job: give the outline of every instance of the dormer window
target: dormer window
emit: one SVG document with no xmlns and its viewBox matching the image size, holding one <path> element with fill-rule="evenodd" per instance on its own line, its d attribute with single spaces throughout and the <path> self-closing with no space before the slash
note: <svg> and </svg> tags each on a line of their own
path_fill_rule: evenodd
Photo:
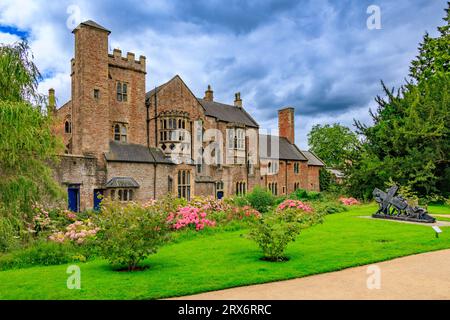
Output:
<svg viewBox="0 0 450 320">
<path fill-rule="evenodd" d="M 127 84 L 119 81 L 117 83 L 117 101 L 121 102 L 125 102 L 127 101 L 127 97 L 128 89 Z"/>
<path fill-rule="evenodd" d="M 115 124 L 114 127 L 114 140 L 117 141 L 125 143 L 127 142 L 127 127 L 123 124 Z"/>
</svg>

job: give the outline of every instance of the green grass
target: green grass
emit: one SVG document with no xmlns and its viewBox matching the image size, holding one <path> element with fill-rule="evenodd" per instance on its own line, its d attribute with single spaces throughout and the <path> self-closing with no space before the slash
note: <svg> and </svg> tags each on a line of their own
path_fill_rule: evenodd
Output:
<svg viewBox="0 0 450 320">
<path fill-rule="evenodd" d="M 429 205 L 428 208 L 428 212 L 432 214 L 446 214 L 450 215 L 450 205 Z"/>
<path fill-rule="evenodd" d="M 259 260 L 261 254 L 256 244 L 244 237 L 246 230 L 240 230 L 197 235 L 189 239 L 166 246 L 145 262 L 150 268 L 145 271 L 129 273 L 112 271 L 106 261 L 98 260 L 79 264 L 81 271 L 81 290 L 69 290 L 66 286 L 67 276 L 66 271 L 67 265 L 43 267 L 38 267 L 0 272 L 0 299 L 151 299 L 184 295 L 232 287 L 300 277 L 391 259 L 397 257 L 441 249 L 450 248 L 450 232 L 444 231 L 437 240 L 434 231 L 428 226 L 401 223 L 389 221 L 363 218 L 358 216 L 371 214 L 375 209 L 375 205 L 364 205 L 353 208 L 347 212 L 327 216 L 324 223 L 304 231 L 296 241 L 288 246 L 287 254 L 290 258 L 288 262 L 272 263 Z"/>
<path fill-rule="evenodd" d="M 435 216 L 436 220 L 443 221 L 450 221 L 450 217 L 447 217 Z"/>
</svg>

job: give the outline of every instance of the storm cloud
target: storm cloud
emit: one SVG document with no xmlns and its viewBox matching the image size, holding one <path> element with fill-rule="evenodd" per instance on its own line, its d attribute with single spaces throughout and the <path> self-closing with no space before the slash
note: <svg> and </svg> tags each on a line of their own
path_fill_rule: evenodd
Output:
<svg viewBox="0 0 450 320">
<path fill-rule="evenodd" d="M 154 0 L 142 1 L 133 0 L 111 1 L 60 1 L 49 4 L 43 1 L 3 0 L 0 4 L 0 42 L 9 43 L 25 37 L 30 43 L 38 66 L 44 76 L 39 88 L 44 93 L 52 86 L 56 89 L 59 106 L 70 99 L 70 60 L 73 55 L 73 37 L 69 24 L 74 8 L 78 10 L 80 20 L 92 19 L 112 31 L 109 49 L 118 48 L 147 56 L 147 89 L 149 90 L 179 74 L 200 98 L 209 83 L 213 86 L 217 101 L 232 103 L 235 92 L 240 91 L 244 106 L 265 129 L 277 129 L 276 109 L 286 106 L 296 107 L 297 131 L 296 140 L 303 147 L 307 147 L 306 134 L 314 124 L 338 122 L 351 126 L 354 117 L 369 122 L 367 109 L 374 106 L 373 98 L 381 92 L 380 79 L 391 87 L 399 87 L 408 75 L 409 63 L 417 53 L 417 47 L 426 31 L 434 36 L 444 14 L 445 1 L 436 0 L 362 1 L 358 0 L 330 1 L 325 0 L 217 1 Z M 380 7 L 382 29 L 370 31 L 366 25 L 368 16 L 367 9 L 372 3 Z"/>
</svg>

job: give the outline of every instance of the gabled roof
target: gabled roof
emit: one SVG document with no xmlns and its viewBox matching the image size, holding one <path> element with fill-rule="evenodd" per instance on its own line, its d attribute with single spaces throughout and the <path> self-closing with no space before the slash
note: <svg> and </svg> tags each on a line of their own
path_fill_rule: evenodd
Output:
<svg viewBox="0 0 450 320">
<path fill-rule="evenodd" d="M 208 101 L 200 98 L 196 98 L 205 109 L 205 115 L 216 118 L 217 120 L 222 121 L 241 124 L 251 127 L 259 128 L 259 126 L 257 122 L 242 108 L 237 107 L 232 105 L 225 104 L 213 101 Z"/>
<path fill-rule="evenodd" d="M 302 152 L 306 157 L 308 160 L 308 165 L 313 166 L 325 166 L 324 162 L 312 152 L 310 151 L 302 151 Z"/>
<path fill-rule="evenodd" d="M 207 116 L 213 117 L 220 121 L 230 122 L 244 125 L 257 128 L 259 127 L 258 123 L 242 108 L 239 108 L 233 105 L 229 105 L 213 101 L 214 102 L 207 101 L 200 98 L 196 98 L 200 106 L 204 109 L 206 117 Z M 175 75 L 172 79 L 165 83 L 153 89 L 146 93 L 146 102 L 148 103 L 150 98 L 154 96 L 158 92 L 163 89 L 166 85 L 177 78 L 179 78 L 186 86 L 190 90 L 188 86 L 184 82 L 179 75 Z"/>
<path fill-rule="evenodd" d="M 179 75 L 175 75 L 175 76 L 165 83 L 153 89 L 146 93 L 146 103 L 148 103 L 150 98 L 153 96 L 167 85 L 173 81 L 177 79 L 181 81 L 182 83 L 188 90 L 194 98 L 196 98 L 195 96 L 190 89 Z M 201 106 L 200 103 L 199 106 Z"/>
<path fill-rule="evenodd" d="M 165 157 L 162 151 L 158 148 L 149 148 L 143 145 L 121 143 L 116 141 L 110 141 L 110 151 L 104 155 L 107 161 L 114 162 L 121 162 L 144 163 L 152 163 L 169 164 L 173 164 L 171 160 Z"/>
<path fill-rule="evenodd" d="M 73 32 L 78 29 L 80 25 L 88 26 L 104 31 L 108 33 L 109 35 L 111 32 L 111 31 L 105 28 L 94 21 L 90 20 L 89 20 L 82 22 L 78 27 L 73 30 Z"/>
<path fill-rule="evenodd" d="M 299 149 L 296 145 L 289 142 L 286 138 L 277 136 L 260 134 L 259 137 L 260 151 L 261 159 L 275 159 L 297 161 L 306 161 L 308 160 Z M 272 143 L 276 143 L 277 139 L 279 144 L 278 150 L 278 154 L 272 154 L 271 145 Z"/>
<path fill-rule="evenodd" d="M 107 182 L 105 186 L 107 188 L 139 188 L 140 186 L 133 178 L 129 177 L 114 177 Z"/>
</svg>

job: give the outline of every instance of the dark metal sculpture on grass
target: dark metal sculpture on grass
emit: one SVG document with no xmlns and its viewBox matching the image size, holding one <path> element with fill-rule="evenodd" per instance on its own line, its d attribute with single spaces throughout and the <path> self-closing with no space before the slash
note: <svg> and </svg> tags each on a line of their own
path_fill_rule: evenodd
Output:
<svg viewBox="0 0 450 320">
<path fill-rule="evenodd" d="M 378 211 L 372 215 L 374 218 L 378 218 L 398 220 L 427 223 L 433 223 L 437 220 L 429 215 L 426 209 L 417 206 L 413 207 L 408 204 L 406 200 L 400 195 L 396 196 L 399 187 L 395 185 L 385 192 L 377 188 L 374 189 L 373 194 L 375 200 L 379 205 Z"/>
</svg>

